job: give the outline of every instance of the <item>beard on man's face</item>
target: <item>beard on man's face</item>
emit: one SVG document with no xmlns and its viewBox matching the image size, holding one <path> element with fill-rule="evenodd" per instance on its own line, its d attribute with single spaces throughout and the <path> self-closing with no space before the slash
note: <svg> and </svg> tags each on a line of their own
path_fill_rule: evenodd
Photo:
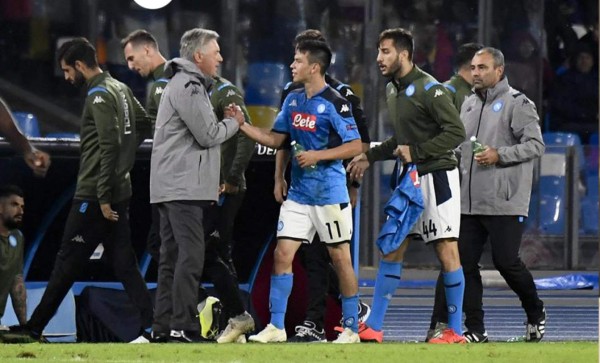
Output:
<svg viewBox="0 0 600 363">
<path fill-rule="evenodd" d="M 85 79 L 82 73 L 78 71 L 76 71 L 74 81 L 73 79 L 72 83 L 75 87 L 80 88 L 84 85 L 85 81 Z"/>
<path fill-rule="evenodd" d="M 3 223 L 6 228 L 10 230 L 20 228 L 22 225 L 22 219 L 18 219 L 15 217 L 11 218 L 8 218 L 4 219 Z"/>
</svg>

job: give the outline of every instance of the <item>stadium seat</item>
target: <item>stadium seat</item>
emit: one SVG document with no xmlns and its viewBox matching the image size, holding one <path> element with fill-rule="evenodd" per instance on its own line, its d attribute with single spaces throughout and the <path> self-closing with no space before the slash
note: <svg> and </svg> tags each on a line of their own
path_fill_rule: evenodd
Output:
<svg viewBox="0 0 600 363">
<path fill-rule="evenodd" d="M 24 135 L 28 137 L 41 137 L 39 127 L 39 123 L 37 118 L 34 114 L 25 112 L 13 112 L 13 115 L 16 121 L 19 128 Z"/>
<path fill-rule="evenodd" d="M 247 86 L 245 90 L 245 101 L 247 105 L 257 105 L 279 107 L 281 90 L 290 79 L 290 72 L 288 67 L 281 63 L 264 63 L 253 63 L 248 66 L 248 75 Z"/>
<path fill-rule="evenodd" d="M 572 133 L 556 132 L 545 132 L 543 135 L 543 140 L 546 146 L 545 154 L 566 154 L 567 150 L 567 147 L 574 147 L 578 158 L 578 164 L 583 170 L 585 163 L 583 149 L 580 137 L 576 134 Z"/>
<path fill-rule="evenodd" d="M 599 203 L 598 194 L 586 196 L 581 203 L 581 211 L 582 225 L 584 233 L 590 235 L 598 235 L 599 230 L 598 226 L 599 218 Z"/>
<path fill-rule="evenodd" d="M 80 135 L 77 133 L 59 132 L 55 132 L 57 133 L 49 133 L 44 137 L 48 138 L 65 139 L 74 139 L 78 140 L 80 139 Z"/>
<path fill-rule="evenodd" d="M 278 111 L 278 109 L 274 107 L 264 106 L 247 106 L 247 110 L 253 125 L 259 127 L 267 129 L 271 129 Z"/>
<path fill-rule="evenodd" d="M 585 167 L 589 175 L 590 174 L 598 174 L 599 168 L 599 140 L 598 133 L 593 133 L 590 137 L 589 141 L 589 145 L 586 146 L 586 163 Z"/>
<path fill-rule="evenodd" d="M 540 196 L 539 215 L 539 228 L 542 233 L 553 235 L 560 235 L 564 233 L 566 224 L 564 200 L 561 196 L 543 194 Z"/>
<path fill-rule="evenodd" d="M 69 290 L 59 307 L 56 313 L 44 330 L 44 335 L 50 342 L 75 342 L 77 338 L 75 300 L 73 291 Z M 32 313 L 40 302 L 46 287 L 27 288 L 27 306 L 28 320 Z M 18 321 L 13 310 L 11 299 L 9 298 L 6 305 L 5 314 L 2 320 L 2 325 L 17 325 Z"/>
</svg>

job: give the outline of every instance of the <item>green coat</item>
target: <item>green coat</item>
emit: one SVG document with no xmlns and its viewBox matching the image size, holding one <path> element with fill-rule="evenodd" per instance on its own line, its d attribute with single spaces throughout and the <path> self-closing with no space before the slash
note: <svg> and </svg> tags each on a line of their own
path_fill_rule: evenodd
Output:
<svg viewBox="0 0 600 363">
<path fill-rule="evenodd" d="M 221 170 L 220 183 L 226 182 L 234 186 L 238 186 L 243 191 L 246 187 L 246 183 L 244 174 L 255 149 L 255 142 L 247 137 L 242 132 L 238 131 L 238 134 L 224 142 L 221 146 Z M 224 111 L 229 104 L 234 103 L 241 107 L 247 123 L 252 124 L 245 105 L 243 97 L 239 89 L 233 84 L 227 80 L 218 76 L 214 78 L 215 82 L 210 93 L 211 101 L 215 113 L 219 121 L 223 119 Z"/>
<path fill-rule="evenodd" d="M 102 204 L 107 203 L 115 203 L 128 199 L 132 194 L 131 190 L 130 171 L 133 166 L 137 147 L 141 141 L 150 136 L 151 130 L 150 120 L 139 102 L 133 95 L 132 91 L 124 84 L 111 77 L 108 73 L 103 72 L 86 81 L 88 91 L 82 116 L 80 132 L 81 138 L 80 146 L 81 156 L 75 198 L 98 201 Z"/>
<path fill-rule="evenodd" d="M 447 89 L 430 75 L 415 67 L 405 76 L 397 81 L 393 80 L 386 85 L 386 98 L 391 122 L 394 129 L 394 135 L 381 144 L 369 150 L 367 156 L 370 163 L 379 160 L 394 159 L 393 152 L 398 145 L 409 145 L 411 155 L 420 175 L 439 170 L 451 170 L 457 166 L 457 160 L 453 150 L 465 140 L 465 132 L 457 110 L 454 105 Z"/>
</svg>

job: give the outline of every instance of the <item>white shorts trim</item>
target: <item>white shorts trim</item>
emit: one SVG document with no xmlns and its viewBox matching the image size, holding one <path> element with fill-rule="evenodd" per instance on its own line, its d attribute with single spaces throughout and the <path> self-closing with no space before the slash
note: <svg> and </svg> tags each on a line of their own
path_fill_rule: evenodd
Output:
<svg viewBox="0 0 600 363">
<path fill-rule="evenodd" d="M 290 200 L 285 200 L 281 207 L 277 229 L 277 238 L 286 238 L 311 243 L 314 237 L 315 233 L 318 233 L 320 240 L 326 243 L 338 243 L 350 241 L 352 234 L 352 209 L 350 204 L 336 204 L 320 206 L 306 205 L 300 204 Z"/>
</svg>

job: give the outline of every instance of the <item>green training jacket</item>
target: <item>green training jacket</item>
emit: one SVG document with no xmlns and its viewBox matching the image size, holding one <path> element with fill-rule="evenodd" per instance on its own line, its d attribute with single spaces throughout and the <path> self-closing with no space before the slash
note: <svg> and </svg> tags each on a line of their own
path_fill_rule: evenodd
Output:
<svg viewBox="0 0 600 363">
<path fill-rule="evenodd" d="M 390 119 L 394 129 L 394 135 L 378 146 L 371 149 L 367 152 L 368 159 L 371 164 L 375 161 L 393 159 L 393 152 L 398 145 L 409 145 L 412 158 L 417 167 L 419 174 L 423 175 L 436 170 L 451 170 L 457 166 L 457 160 L 453 150 L 465 140 L 465 131 L 458 112 L 453 103 L 448 90 L 433 77 L 415 66 L 408 74 L 399 80 L 391 80 L 386 87 L 386 96 Z"/>
<path fill-rule="evenodd" d="M 103 72 L 86 81 L 88 91 L 83 112 L 80 131 L 81 140 L 80 145 L 81 156 L 75 198 L 81 199 L 96 200 L 100 203 L 115 203 L 128 199 L 131 195 L 131 184 L 129 172 L 134 164 L 136 150 L 140 142 L 150 136 L 151 130 L 150 120 L 139 102 L 133 95 L 132 91 L 124 84 L 111 77 L 107 72 Z"/>
<path fill-rule="evenodd" d="M 254 152 L 255 146 L 255 142 L 247 137 L 240 130 L 236 135 L 224 142 L 221 146 L 221 168 L 220 183 L 226 182 L 234 186 L 238 186 L 242 190 L 246 190 L 246 183 L 244 173 Z M 236 86 L 227 80 L 217 76 L 210 92 L 211 102 L 215 113 L 219 121 L 223 120 L 224 110 L 229 104 L 234 103 L 241 107 L 247 123 L 252 124 L 246 108 L 242 94 Z"/>
<path fill-rule="evenodd" d="M 164 63 L 153 70 L 151 75 L 152 83 L 149 92 L 147 96 L 146 106 L 146 110 L 151 120 L 152 125 L 152 129 L 154 129 L 158 108 L 162 94 L 168 82 L 168 79 L 164 77 Z"/>
<path fill-rule="evenodd" d="M 444 82 L 444 86 L 451 91 L 450 95 L 456 108 L 460 115 L 461 107 L 466 98 L 473 94 L 472 87 L 464 78 L 457 74 L 454 74 L 449 81 Z"/>
</svg>

